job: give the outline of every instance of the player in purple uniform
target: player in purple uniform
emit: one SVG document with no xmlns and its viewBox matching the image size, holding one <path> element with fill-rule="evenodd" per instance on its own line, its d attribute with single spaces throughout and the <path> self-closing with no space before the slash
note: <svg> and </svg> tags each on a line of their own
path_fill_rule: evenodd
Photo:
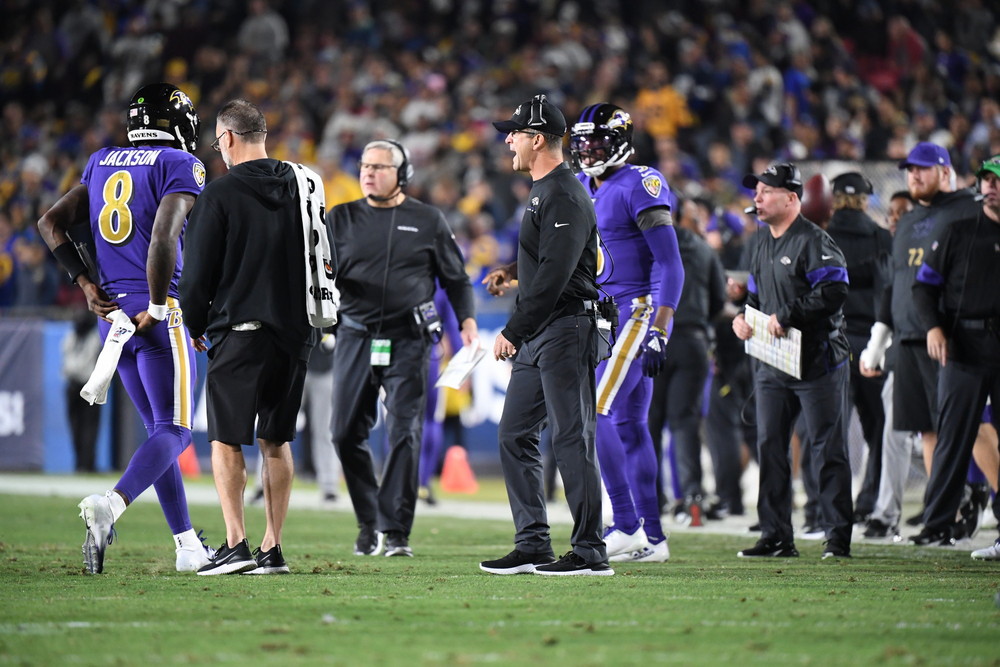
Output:
<svg viewBox="0 0 1000 667">
<path fill-rule="evenodd" d="M 669 558 L 668 542 L 661 526 L 656 480 L 657 460 L 646 422 L 651 398 L 651 379 L 664 367 L 668 329 L 683 286 L 684 274 L 670 211 L 670 191 L 661 173 L 649 167 L 625 164 L 632 152 L 633 125 L 629 114 L 615 105 L 604 103 L 587 107 L 571 130 L 570 150 L 573 164 L 595 207 L 600 238 L 597 273 L 598 283 L 618 301 L 620 328 L 610 357 L 597 367 L 597 451 L 603 479 L 611 500 L 614 520 L 604 536 L 610 561 L 664 562 Z"/>
<path fill-rule="evenodd" d="M 114 537 L 114 525 L 129 504 L 150 486 L 154 487 L 176 544 L 176 570 L 193 571 L 209 562 L 209 553 L 192 528 L 177 457 L 190 444 L 195 364 L 190 339 L 178 305 L 177 283 L 181 270 L 181 236 L 189 212 L 205 183 L 205 166 L 194 156 L 199 130 L 199 118 L 188 96 L 173 85 L 162 83 L 141 87 L 132 97 L 126 118 L 130 147 L 106 147 L 90 156 L 80 184 L 65 194 L 37 223 L 49 248 L 86 295 L 90 310 L 97 314 L 102 337 L 106 337 L 112 325 L 108 317 L 119 308 L 135 323 L 135 335 L 124 344 L 117 370 L 150 436 L 136 451 L 115 488 L 103 495 L 90 495 L 79 504 L 87 529 L 83 550 L 85 567 L 90 574 L 102 573 L 105 550 Z M 89 217 L 100 276 L 86 266 L 67 230 Z"/>
</svg>

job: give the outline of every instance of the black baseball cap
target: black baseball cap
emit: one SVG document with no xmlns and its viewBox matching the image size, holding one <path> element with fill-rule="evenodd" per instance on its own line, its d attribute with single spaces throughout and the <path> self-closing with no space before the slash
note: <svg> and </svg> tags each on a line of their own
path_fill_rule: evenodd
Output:
<svg viewBox="0 0 1000 667">
<path fill-rule="evenodd" d="M 833 192 L 851 195 L 860 194 L 870 195 L 874 193 L 871 181 L 858 172 L 846 172 L 835 177 L 831 183 Z"/>
<path fill-rule="evenodd" d="M 758 181 L 774 187 L 783 188 L 795 193 L 801 198 L 803 189 L 801 175 L 797 167 L 791 163 L 783 163 L 770 166 L 760 174 L 747 174 L 742 181 L 743 186 L 749 189 L 755 189 Z"/>
<path fill-rule="evenodd" d="M 558 136 L 566 135 L 567 127 L 565 117 L 557 107 L 547 100 L 545 94 L 540 94 L 518 105 L 510 119 L 506 121 L 494 121 L 493 125 L 498 131 L 506 133 L 518 130 L 534 130 Z"/>
</svg>

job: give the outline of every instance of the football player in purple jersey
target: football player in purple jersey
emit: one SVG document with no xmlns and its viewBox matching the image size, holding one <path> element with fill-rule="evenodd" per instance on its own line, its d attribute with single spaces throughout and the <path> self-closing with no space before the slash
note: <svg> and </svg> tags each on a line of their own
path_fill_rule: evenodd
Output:
<svg viewBox="0 0 1000 667">
<path fill-rule="evenodd" d="M 49 248 L 86 296 L 90 310 L 101 318 L 98 323 L 103 338 L 112 327 L 109 317 L 120 308 L 135 324 L 135 335 L 124 344 L 117 371 L 147 430 L 149 438 L 139 446 L 115 487 L 103 495 L 90 495 L 79 504 L 87 529 L 83 550 L 85 567 L 90 574 L 102 573 L 105 550 L 114 537 L 114 525 L 129 504 L 152 484 L 175 540 L 177 571 L 193 571 L 209 562 L 209 554 L 191 525 L 177 456 L 190 444 L 195 368 L 193 348 L 178 305 L 177 283 L 181 270 L 181 236 L 190 210 L 205 184 L 205 166 L 194 156 L 201 124 L 189 97 L 174 85 L 160 83 L 143 86 L 131 98 L 126 119 L 130 147 L 105 147 L 91 155 L 79 185 L 71 189 L 39 220 L 38 226 Z M 87 266 L 68 230 L 89 218 L 98 269 Z"/>
<path fill-rule="evenodd" d="M 587 107 L 571 130 L 570 151 L 574 168 L 594 203 L 600 239 L 597 273 L 598 284 L 618 302 L 620 327 L 609 359 L 597 366 L 597 450 L 602 476 L 613 507 L 613 525 L 607 528 L 604 536 L 610 561 L 665 562 L 669 557 L 668 541 L 662 529 L 656 483 L 658 463 L 647 423 L 653 377 L 664 368 L 669 326 L 680 297 L 684 274 L 671 215 L 673 196 L 661 173 L 650 167 L 625 164 L 634 151 L 632 144 L 633 124 L 629 114 L 613 104 L 603 103 Z"/>
</svg>

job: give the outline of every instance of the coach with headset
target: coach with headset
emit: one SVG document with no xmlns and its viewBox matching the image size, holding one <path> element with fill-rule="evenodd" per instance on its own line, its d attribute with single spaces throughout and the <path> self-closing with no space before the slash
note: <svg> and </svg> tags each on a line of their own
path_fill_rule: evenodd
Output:
<svg viewBox="0 0 1000 667">
<path fill-rule="evenodd" d="M 464 260 L 441 211 L 406 195 L 404 189 L 414 173 L 404 146 L 392 140 L 376 140 L 365 146 L 359 165 L 362 199 L 336 206 L 331 212 L 333 238 L 339 263 L 337 280 L 341 295 L 340 316 L 333 362 L 332 439 L 339 455 L 360 530 L 354 549 L 356 555 L 380 555 L 384 543 L 386 556 L 413 556 L 408 540 L 413 521 L 418 489 L 418 467 L 430 349 L 440 336 L 441 324 L 433 304 L 436 280 L 444 288 L 460 323 L 463 344 L 468 346 L 478 338 L 473 291 L 464 267 Z M 380 485 L 367 439 L 375 423 L 380 389 L 384 391 L 388 449 Z"/>
<path fill-rule="evenodd" d="M 743 186 L 755 189 L 754 203 L 757 216 L 769 229 L 756 234 L 749 250 L 750 260 L 747 305 L 769 316 L 766 333 L 782 339 L 792 327 L 801 330 L 801 380 L 775 367 L 758 362 L 755 366 L 756 415 L 760 472 L 758 503 L 761 537 L 755 546 L 738 552 L 740 557 L 797 557 L 791 521 L 792 489 L 788 450 L 792 428 L 800 412 L 805 416 L 802 442 L 808 444 L 818 478 L 821 515 L 827 539 L 822 558 L 850 556 L 852 525 L 851 473 L 847 452 L 848 386 L 849 348 L 842 309 L 848 293 L 848 275 L 844 254 L 827 233 L 801 215 L 802 178 L 795 164 L 786 163 L 770 166 L 763 173 L 744 177 Z M 756 332 L 741 313 L 734 318 L 733 331 L 741 341 L 765 332 Z"/>
</svg>

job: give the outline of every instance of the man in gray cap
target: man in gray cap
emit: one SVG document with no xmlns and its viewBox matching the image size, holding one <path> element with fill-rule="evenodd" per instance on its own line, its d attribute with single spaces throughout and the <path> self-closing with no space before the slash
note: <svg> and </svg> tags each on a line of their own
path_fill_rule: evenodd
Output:
<svg viewBox="0 0 1000 667">
<path fill-rule="evenodd" d="M 758 217 L 769 229 L 758 233 L 750 254 L 747 306 L 769 315 L 766 334 L 783 339 L 791 326 L 801 330 L 801 379 L 758 361 L 754 372 L 760 477 L 758 512 L 762 536 L 753 547 L 738 552 L 739 557 L 797 557 L 791 519 L 792 493 L 789 446 L 793 426 L 800 412 L 805 416 L 802 442 L 808 444 L 819 484 L 820 513 L 827 539 L 822 558 L 850 558 L 852 523 L 851 475 L 847 452 L 848 345 L 842 308 L 848 292 L 847 267 L 842 252 L 827 233 L 801 215 L 802 178 L 795 164 L 775 164 L 759 175 L 747 175 L 742 185 L 755 189 L 754 203 Z M 756 334 L 742 312 L 733 319 L 733 330 L 739 339 L 748 340 Z"/>
<path fill-rule="evenodd" d="M 563 114 L 541 94 L 519 105 L 510 120 L 494 122 L 513 154 L 513 170 L 530 174 L 533 183 L 519 233 L 517 262 L 491 271 L 483 281 L 491 293 L 500 294 L 517 278 L 519 291 L 514 311 L 494 343 L 494 358 L 499 361 L 512 360 L 512 370 L 498 432 L 501 461 L 516 531 L 514 550 L 502 558 L 481 562 L 480 569 L 493 574 L 612 575 L 602 537 L 601 486 L 595 450 L 596 412 L 595 368 L 598 362 L 595 309 L 596 299 L 597 237 L 596 214 L 589 196 L 563 159 L 562 140 L 567 128 Z M 546 422 L 551 430 L 553 449 L 574 523 L 571 551 L 555 562 L 546 513 L 539 436 Z"/>
</svg>

